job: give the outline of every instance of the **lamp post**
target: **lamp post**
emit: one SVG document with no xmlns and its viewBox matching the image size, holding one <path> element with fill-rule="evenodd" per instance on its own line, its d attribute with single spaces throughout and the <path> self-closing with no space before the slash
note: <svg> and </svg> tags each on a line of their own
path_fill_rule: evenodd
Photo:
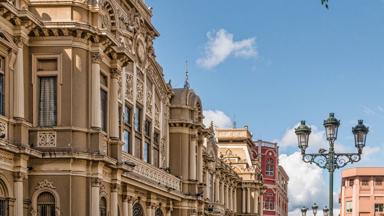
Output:
<svg viewBox="0 0 384 216">
<path fill-rule="evenodd" d="M 334 144 L 337 138 L 338 128 L 340 124 L 339 120 L 335 118 L 334 113 L 330 113 L 328 119 L 324 120 L 324 125 L 326 132 L 327 141 L 329 142 L 329 147 L 328 152 L 324 149 L 320 149 L 319 153 L 315 153 L 307 154 L 306 151 L 309 141 L 309 136 L 311 132 L 311 128 L 306 125 L 305 121 L 301 121 L 301 123 L 296 129 L 295 127 L 295 132 L 298 138 L 298 147 L 300 148 L 302 156 L 302 160 L 307 163 L 314 164 L 323 169 L 327 169 L 329 173 L 329 215 L 333 216 L 333 174 L 335 170 L 341 168 L 345 166 L 349 163 L 352 163 L 360 161 L 363 148 L 365 147 L 366 139 L 367 134 L 369 130 L 363 123 L 363 120 L 358 120 L 358 124 L 352 128 L 352 133 L 354 134 L 355 142 L 355 146 L 357 149 L 357 153 L 335 153 Z"/>
</svg>

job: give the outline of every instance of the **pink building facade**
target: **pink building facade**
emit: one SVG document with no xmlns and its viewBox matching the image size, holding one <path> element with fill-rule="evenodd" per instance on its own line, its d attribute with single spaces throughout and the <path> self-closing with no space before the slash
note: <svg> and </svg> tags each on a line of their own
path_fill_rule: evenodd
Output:
<svg viewBox="0 0 384 216">
<path fill-rule="evenodd" d="M 263 196 L 263 216 L 288 216 L 288 184 L 289 178 L 283 167 L 279 166 L 279 151 L 277 143 L 269 142 L 261 140 L 253 141 L 257 147 L 258 146 L 261 157 L 261 162 L 262 172 L 264 184 L 266 190 Z"/>
<path fill-rule="evenodd" d="M 353 168 L 342 170 L 341 190 L 339 202 L 340 202 L 340 216 L 384 216 L 384 167 L 362 167 L 360 168 Z"/>
</svg>

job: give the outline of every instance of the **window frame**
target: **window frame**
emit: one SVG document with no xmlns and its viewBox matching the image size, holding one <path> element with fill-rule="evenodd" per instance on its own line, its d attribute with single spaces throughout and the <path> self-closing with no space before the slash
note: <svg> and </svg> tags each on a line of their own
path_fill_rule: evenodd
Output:
<svg viewBox="0 0 384 216">
<path fill-rule="evenodd" d="M 269 157 L 268 159 L 267 157 L 266 163 L 266 167 L 265 172 L 267 176 L 274 176 L 275 174 L 275 162 L 273 158 Z M 272 161 L 272 164 L 268 163 L 271 161 Z"/>
<path fill-rule="evenodd" d="M 57 127 L 61 125 L 61 113 L 62 86 L 63 82 L 62 81 L 62 54 L 32 54 L 32 76 L 33 98 L 33 127 L 40 127 L 39 124 L 39 94 L 40 88 L 39 90 L 40 82 L 39 84 L 40 77 L 47 77 L 56 76 L 56 115 L 56 125 L 52 127 Z M 57 70 L 38 71 L 38 60 L 46 60 L 48 59 L 57 59 Z"/>
<path fill-rule="evenodd" d="M 109 78 L 106 73 L 101 70 L 100 71 L 100 115 L 101 131 L 106 134 L 108 134 L 109 128 L 109 114 L 108 116 L 109 110 L 109 96 L 110 98 L 109 91 Z M 106 97 L 105 106 L 105 111 L 104 116 L 102 111 L 103 109 L 102 96 L 102 92 L 105 92 Z M 103 124 L 103 118 L 105 118 L 105 127 Z M 105 83 L 102 82 L 102 78 L 104 80 L 105 78 Z"/>
<path fill-rule="evenodd" d="M 5 106 L 6 102 L 6 69 L 7 71 L 6 62 L 6 57 L 0 54 L 0 75 L 3 77 L 2 80 L 2 89 L 1 88 L 0 90 L 2 90 L 2 98 L 2 103 L 0 103 L 0 115 L 5 116 L 6 116 Z M 3 70 L 1 67 L 1 66 L 3 66 Z"/>
<path fill-rule="evenodd" d="M 348 213 L 352 213 L 353 209 L 353 204 L 351 200 L 347 200 L 345 203 L 345 211 Z"/>
</svg>

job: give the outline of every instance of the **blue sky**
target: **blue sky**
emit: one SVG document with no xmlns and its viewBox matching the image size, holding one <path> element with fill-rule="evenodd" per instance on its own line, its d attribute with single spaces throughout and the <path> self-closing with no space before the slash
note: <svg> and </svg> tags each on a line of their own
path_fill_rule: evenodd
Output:
<svg viewBox="0 0 384 216">
<path fill-rule="evenodd" d="M 384 103 L 381 99 L 384 91 L 384 0 L 330 0 L 330 10 L 321 7 L 320 0 L 246 0 L 239 1 L 208 0 L 185 0 L 171 1 L 147 0 L 148 4 L 153 7 L 153 22 L 161 34 L 155 42 L 157 58 L 163 68 L 167 79 L 171 79 L 174 87 L 182 87 L 184 80 L 185 60 L 189 61 L 190 80 L 191 86 L 202 98 L 204 110 L 219 110 L 237 122 L 237 126 L 248 125 L 255 139 L 282 140 L 287 131 L 302 119 L 317 127 L 321 135 L 322 122 L 330 112 L 335 112 L 337 117 L 342 120 L 339 143 L 343 150 L 354 150 L 351 127 L 357 123 L 357 119 L 363 119 L 371 128 L 367 143 L 370 147 L 369 156 L 357 165 L 374 166 L 382 166 L 383 162 L 380 152 L 384 143 L 384 133 L 380 133 L 384 128 Z M 207 67 L 201 64 L 201 59 L 207 59 L 207 52 L 221 32 L 232 44 L 228 55 L 217 64 Z M 294 145 L 288 144 L 280 149 L 283 154 L 291 155 L 297 150 Z M 335 174 L 336 187 L 335 192 L 339 191 L 339 173 Z"/>
</svg>

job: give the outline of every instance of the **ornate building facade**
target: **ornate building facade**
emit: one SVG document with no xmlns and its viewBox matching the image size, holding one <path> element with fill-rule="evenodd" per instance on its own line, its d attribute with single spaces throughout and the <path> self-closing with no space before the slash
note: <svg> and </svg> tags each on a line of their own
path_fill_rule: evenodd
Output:
<svg viewBox="0 0 384 216">
<path fill-rule="evenodd" d="M 289 178 L 283 167 L 279 165 L 279 148 L 277 143 L 260 140 L 258 140 L 253 143 L 258 147 L 261 157 L 261 162 L 262 172 L 264 183 L 266 189 L 263 198 L 264 202 L 263 209 L 263 215 L 284 216 L 288 216 L 288 184 Z"/>
<path fill-rule="evenodd" d="M 242 128 L 216 129 L 216 134 L 218 141 L 218 146 L 220 158 L 227 164 L 235 171 L 240 178 L 240 181 L 238 191 L 238 198 L 241 202 L 241 206 L 239 206 L 238 211 L 239 215 L 262 215 L 263 197 L 264 190 L 261 172 L 261 158 L 258 153 L 258 149 L 253 143 L 251 134 L 247 127 Z"/>
<path fill-rule="evenodd" d="M 202 104 L 199 97 L 187 85 L 181 89 L 174 89 L 165 82 L 162 68 L 156 61 L 152 42 L 159 34 L 151 23 L 151 11 L 142 0 L 71 0 L 67 1 L 31 0 L 0 0 L 0 215 L 33 216 L 151 216 L 174 215 L 178 216 L 195 215 L 247 215 L 260 208 L 259 200 L 248 196 L 258 197 L 257 186 L 260 182 L 254 172 L 257 166 L 253 158 L 234 167 L 226 156 L 220 157 L 221 152 L 216 141 L 214 130 L 203 125 Z"/>
</svg>

